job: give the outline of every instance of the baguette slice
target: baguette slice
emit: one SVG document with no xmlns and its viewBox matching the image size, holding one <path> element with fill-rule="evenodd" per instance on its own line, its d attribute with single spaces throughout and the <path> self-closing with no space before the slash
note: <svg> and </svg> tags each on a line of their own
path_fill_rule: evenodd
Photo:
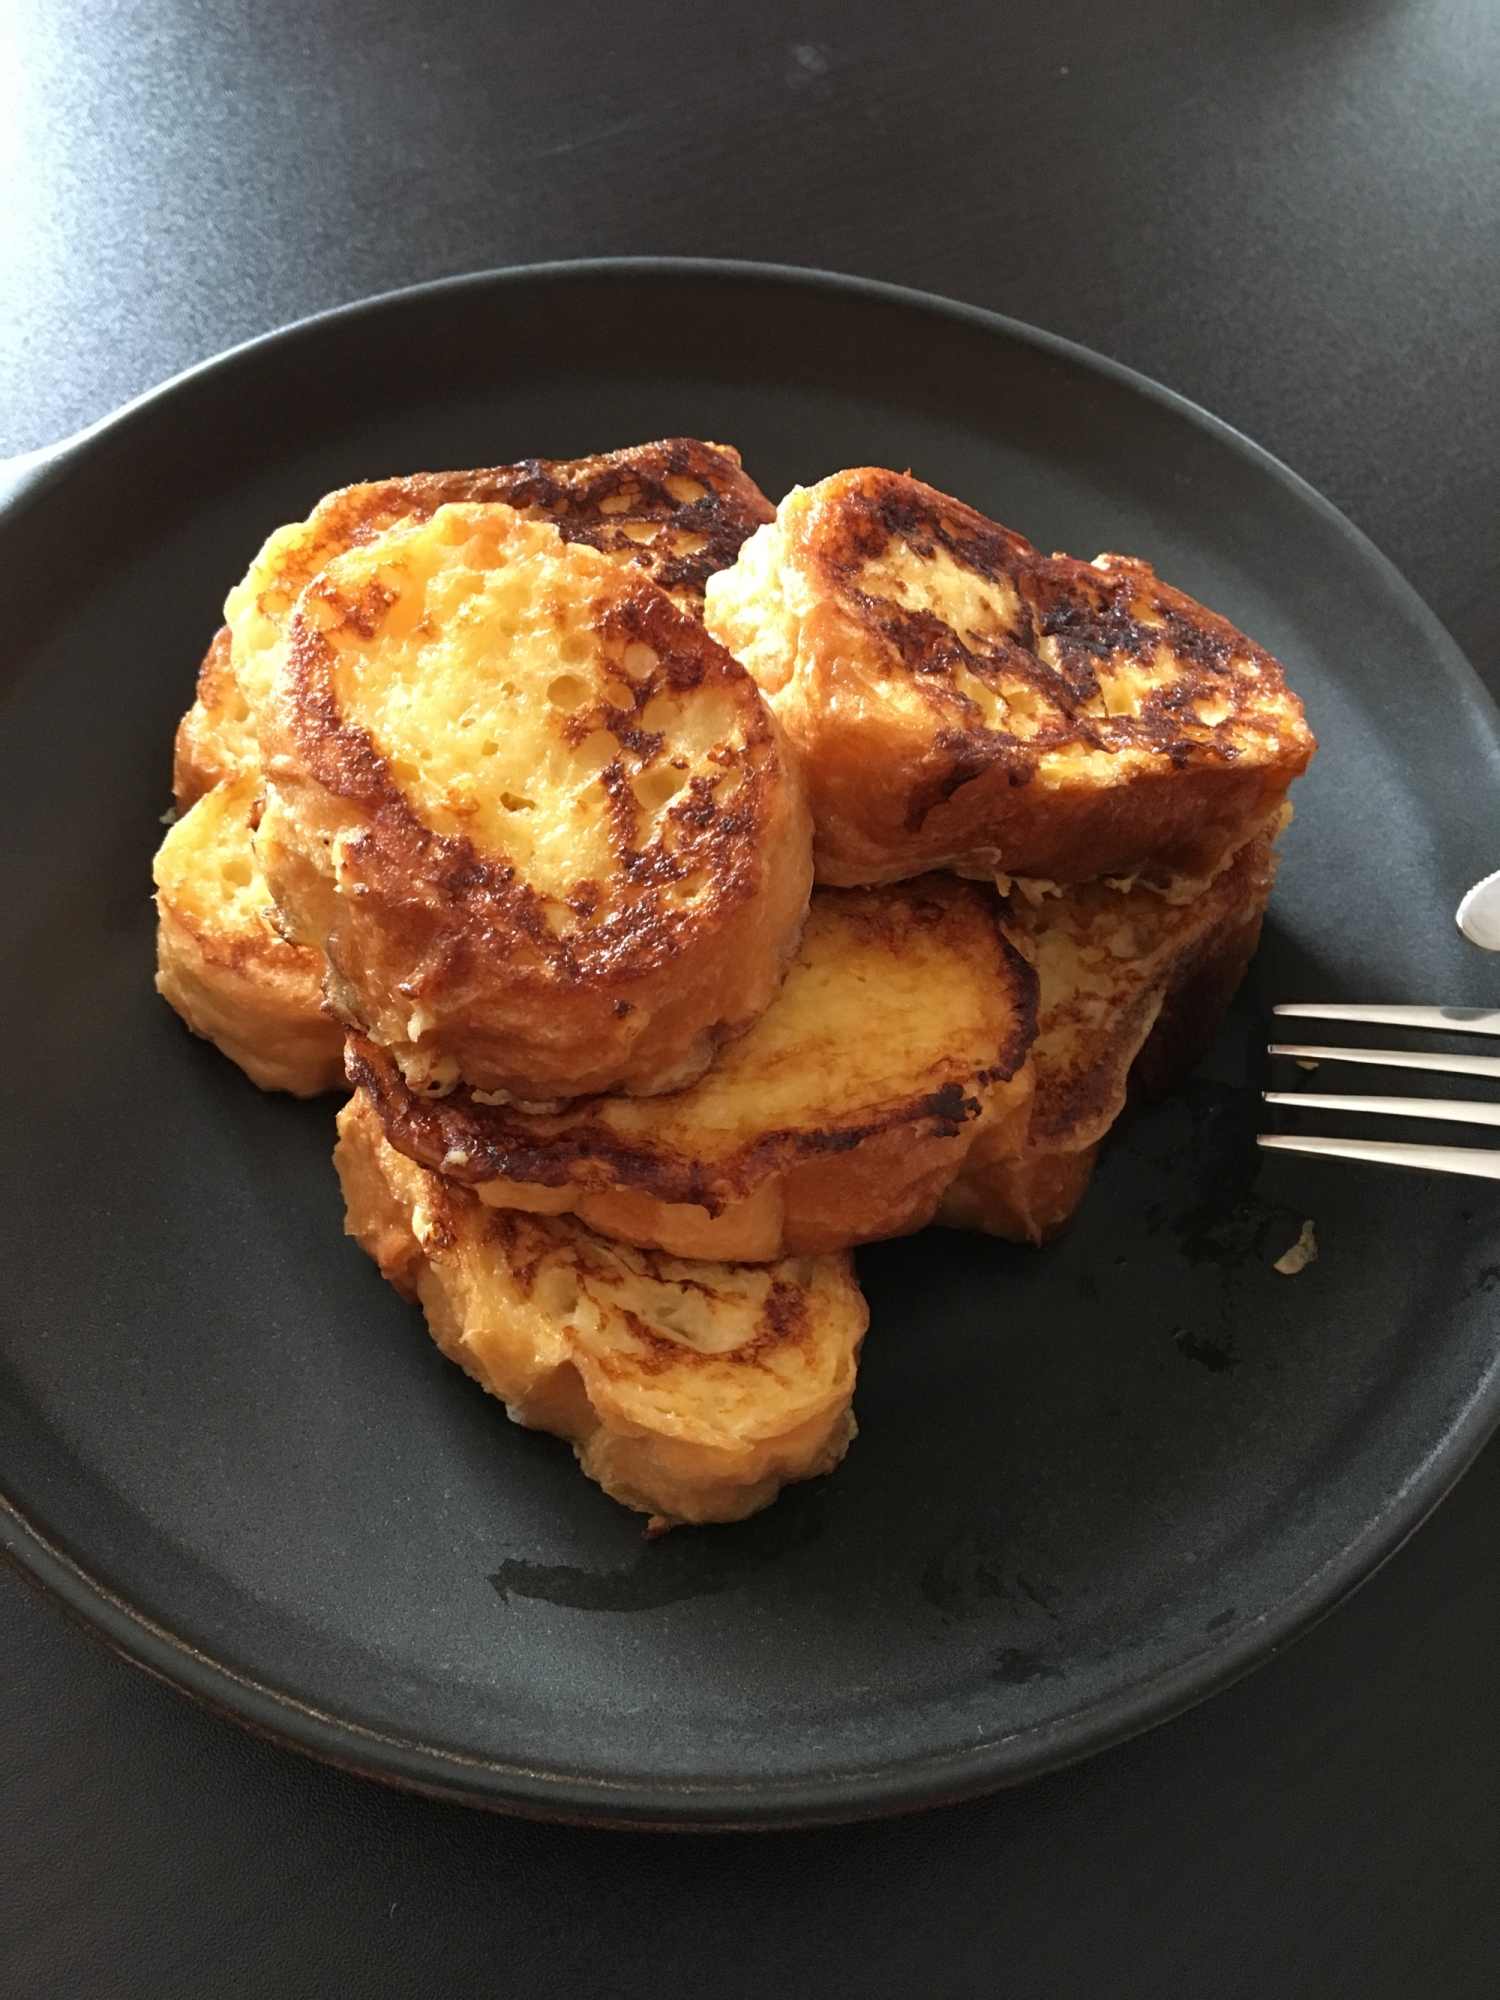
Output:
<svg viewBox="0 0 1500 2000">
<path fill-rule="evenodd" d="M 770 1504 L 782 1485 L 832 1470 L 856 1431 L 850 1405 L 867 1310 L 847 1258 L 802 1258 L 762 1268 L 685 1261 L 603 1242 L 575 1220 L 488 1209 L 468 1191 L 424 1169 L 388 1146 L 369 1101 L 357 1092 L 340 1116 L 336 1162 L 347 1203 L 347 1229 L 406 1298 L 420 1300 L 436 1343 L 523 1423 L 571 1440 L 584 1472 L 620 1503 L 650 1515 L 654 1531 L 679 1523 L 738 1520 Z"/>
<path fill-rule="evenodd" d="M 403 521 L 428 521 L 440 506 L 457 502 L 501 502 L 556 525 L 565 540 L 582 543 L 654 580 L 690 615 L 700 618 L 707 577 L 733 562 L 749 533 L 774 519 L 774 508 L 742 468 L 735 450 L 690 439 L 670 439 L 571 461 L 527 460 L 499 467 L 424 474 L 345 487 L 322 499 L 307 519 L 279 529 L 270 537 L 225 610 L 228 618 L 201 665 L 196 700 L 178 729 L 174 774 L 176 804 L 183 812 L 216 781 L 259 762 L 252 705 L 267 698 L 292 607 L 303 588 L 333 559 Z"/>
<path fill-rule="evenodd" d="M 799 771 L 752 679 L 649 579 L 502 505 L 445 505 L 428 522 L 403 524 L 333 560 L 302 593 L 260 733 L 271 789 L 257 847 L 288 936 L 327 955 L 326 999 L 346 1022 L 392 1050 L 408 1079 L 439 1091 L 459 1080 L 530 1103 L 609 1089 L 651 1094 L 691 1083 L 722 1043 L 751 1026 L 775 993 L 805 918 L 811 875 L 810 827 Z"/>
<path fill-rule="evenodd" d="M 261 1087 L 307 1097 L 343 1087 L 343 1029 L 321 1005 L 322 956 L 285 941 L 269 921 L 273 901 L 256 859 L 253 835 L 261 812 L 263 779 L 254 768 L 214 784 L 170 829 L 154 861 L 158 918 L 156 987 L 194 1032 L 210 1040 Z"/>
<path fill-rule="evenodd" d="M 283 943 L 258 913 L 273 902 L 250 844 L 263 807 L 265 787 L 255 716 L 234 664 L 232 633 L 223 626 L 200 666 L 195 701 L 178 728 L 174 760 L 175 807 L 183 818 L 217 786 L 233 786 L 187 833 L 174 831 L 163 846 L 158 986 L 170 1003 L 263 1086 L 310 1095 L 342 1084 L 342 1029 L 322 1006 L 322 951 Z M 327 561 L 403 520 L 428 521 L 439 506 L 456 500 L 507 501 L 536 518 L 553 520 L 563 535 L 659 582 L 682 609 L 697 618 L 708 573 L 732 561 L 745 537 L 775 514 L 731 449 L 678 438 L 571 462 L 532 461 L 475 471 L 427 474 L 342 489 L 320 502 L 310 518 L 273 534 L 232 603 L 252 658 L 246 680 L 265 697 L 294 598 Z"/>
<path fill-rule="evenodd" d="M 1064 1228 L 1088 1188 L 1102 1140 L 1131 1096 L 1144 1100 L 1167 1089 L 1194 1065 L 1215 1035 L 1254 953 L 1277 864 L 1269 835 L 1259 835 L 1192 902 L 1173 903 L 1143 888 L 1123 892 L 1103 884 L 1085 884 L 1030 902 L 1020 894 L 1012 898 L 1015 929 L 1028 940 L 1040 977 L 1038 1032 L 1032 1050 L 1035 1089 L 1025 1146 L 1018 1154 L 992 1158 L 982 1136 L 944 1198 L 937 1220 L 1022 1241 L 1042 1242 Z"/>
<path fill-rule="evenodd" d="M 486 1203 L 536 1212 L 576 1214 L 604 1235 L 685 1255 L 757 1260 L 833 1250 L 914 1231 L 931 1219 L 944 1192 L 982 1133 L 988 1159 L 1020 1150 L 1026 1130 L 1033 1078 L 1024 1060 L 1035 1029 L 1036 976 L 1005 933 L 994 892 L 952 877 L 934 876 L 878 890 L 815 891 L 798 957 L 767 1012 L 689 1090 L 653 1098 L 594 1097 L 547 1116 L 489 1103 L 466 1087 L 435 1101 L 408 1087 L 396 1062 L 362 1037 L 350 1037 L 347 1073 L 373 1104 L 392 1143 L 422 1163 L 473 1186 Z"/>
<path fill-rule="evenodd" d="M 893 880 L 934 868 L 1071 883 L 1103 876 L 1134 877 L 1190 898 L 1275 814 L 1316 745 L 1277 662 L 1224 620 L 1158 580 L 1148 564 L 1109 554 L 1092 563 L 1040 555 L 1025 539 L 909 476 L 865 467 L 788 494 L 775 521 L 746 542 L 734 567 L 708 580 L 707 627 L 755 674 L 804 760 L 815 823 L 818 881 L 839 884 Z"/>
</svg>

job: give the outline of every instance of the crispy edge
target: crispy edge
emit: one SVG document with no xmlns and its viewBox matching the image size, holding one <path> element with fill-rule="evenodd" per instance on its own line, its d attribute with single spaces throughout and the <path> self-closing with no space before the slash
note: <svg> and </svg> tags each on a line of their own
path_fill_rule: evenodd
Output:
<svg viewBox="0 0 1500 2000">
<path fill-rule="evenodd" d="M 1033 1128 L 1017 1157 L 987 1158 L 981 1144 L 945 1194 L 936 1219 L 943 1224 L 1039 1245 L 1065 1230 L 1090 1185 L 1103 1142 L 1128 1104 L 1144 1104 L 1166 1093 L 1198 1063 L 1219 1030 L 1257 948 L 1278 859 L 1267 834 L 1253 839 L 1203 898 L 1214 905 L 1212 919 L 1189 933 L 1159 982 L 1134 997 L 1115 1023 L 1098 1060 L 1078 1078 L 1038 1076 Z"/>
<path fill-rule="evenodd" d="M 1226 620 L 1155 577 L 1149 564 L 1111 555 L 1093 564 L 1065 556 L 1043 557 L 1022 537 L 909 476 L 862 467 L 825 481 L 788 529 L 788 559 L 800 567 L 815 601 L 800 621 L 797 665 L 772 698 L 806 762 L 815 822 L 817 879 L 836 884 L 891 880 L 932 867 L 1009 871 L 1066 881 L 1148 868 L 1207 881 L 1275 808 L 1317 747 L 1277 661 Z M 992 643 L 967 645 L 942 618 L 861 592 L 858 576 L 898 538 L 920 558 L 939 550 L 1018 600 L 1017 630 Z M 1029 790 L 1042 755 L 1072 746 L 1147 756 L 1152 762 L 1118 786 L 1048 787 L 1044 812 Z M 1146 657 L 1166 643 L 1179 663 L 1177 678 L 1148 696 L 1139 716 L 1105 716 L 1096 664 L 1107 654 Z M 1035 712 L 1026 735 L 995 728 L 952 678 L 956 667 L 983 680 L 997 672 L 1027 685 Z M 878 679 L 895 671 L 921 701 L 924 719 L 918 728 L 894 723 L 877 701 L 813 699 L 812 682 Z M 1195 704 L 1253 685 L 1254 704 L 1235 699 L 1219 724 L 1204 723 Z M 1246 731 L 1261 738 L 1261 755 L 1247 756 Z"/>
<path fill-rule="evenodd" d="M 230 630 L 226 624 L 216 632 L 198 669 L 194 702 L 180 721 L 174 738 L 173 787 L 175 808 L 180 818 L 216 784 L 233 779 L 259 758 L 247 759 L 244 745 L 236 740 L 239 729 L 229 713 L 239 690 L 232 663 Z"/>
<path fill-rule="evenodd" d="M 1037 976 L 1011 938 L 990 893 L 952 878 L 934 877 L 920 888 L 945 908 L 985 914 L 994 947 L 996 983 L 1008 993 L 1008 1028 L 989 1062 L 963 1078 L 855 1110 L 834 1124 L 770 1129 L 725 1151 L 707 1142 L 689 1152 L 620 1134 L 607 1120 L 608 1102 L 594 1097 L 550 1117 L 479 1102 L 465 1085 L 437 1100 L 411 1090 L 392 1056 L 364 1037 L 351 1033 L 345 1059 L 351 1084 L 365 1091 L 393 1144 L 415 1160 L 480 1189 L 486 1202 L 548 1213 L 575 1212 L 602 1234 L 683 1254 L 762 1262 L 784 1255 L 835 1250 L 923 1228 L 981 1134 L 987 1158 L 1019 1151 L 1029 1113 L 1033 1077 L 1025 1059 L 1036 1032 Z M 870 908 L 872 922 L 886 916 L 879 892 L 822 892 Z"/>
<path fill-rule="evenodd" d="M 775 517 L 774 507 L 745 472 L 734 448 L 676 437 L 570 461 L 527 459 L 503 466 L 411 475 L 341 488 L 318 502 L 286 564 L 266 581 L 263 591 L 289 605 L 329 562 L 350 549 L 365 545 L 395 525 L 428 521 L 443 505 L 501 503 L 554 524 L 565 541 L 582 544 L 644 573 L 694 617 L 700 617 L 707 577 L 732 564 L 747 537 Z M 631 528 L 670 527 L 674 538 L 701 545 L 674 551 L 631 536 Z"/>
<path fill-rule="evenodd" d="M 270 588 L 294 596 L 329 560 L 401 521 L 429 519 L 439 506 L 456 501 L 501 501 L 554 522 L 562 536 L 643 571 L 684 610 L 700 621 L 708 577 L 733 563 L 748 536 L 776 517 L 774 507 L 744 470 L 734 448 L 675 437 L 571 461 L 523 460 L 507 466 L 415 475 L 340 489 L 314 509 L 300 562 L 275 576 Z M 179 724 L 174 743 L 173 790 L 177 811 L 184 814 L 211 787 L 248 766 L 230 710 L 239 692 L 228 625 L 217 631 L 199 668 L 194 702 Z M 643 541 L 642 528 L 660 530 Z"/>
<path fill-rule="evenodd" d="M 552 1241 L 589 1240 L 581 1225 L 487 1210 L 469 1193 L 399 1155 L 386 1143 L 369 1102 L 357 1092 L 339 1116 L 335 1163 L 346 1199 L 346 1229 L 405 1298 L 421 1302 L 435 1343 L 524 1424 L 551 1431 L 571 1442 L 583 1471 L 622 1504 L 650 1515 L 653 1533 L 680 1523 L 738 1521 L 770 1504 L 783 1485 L 832 1471 L 856 1433 L 850 1402 L 868 1312 L 847 1259 L 837 1260 L 830 1309 L 847 1315 L 846 1324 L 824 1326 L 821 1337 L 841 1343 L 826 1393 L 784 1429 L 757 1436 L 740 1414 L 725 1422 L 719 1442 L 648 1428 L 628 1395 L 633 1376 L 649 1380 L 674 1369 L 748 1376 L 772 1369 L 778 1353 L 818 1338 L 804 1290 L 792 1279 L 771 1286 L 765 1311 L 752 1339 L 728 1353 L 708 1354 L 652 1333 L 635 1315 L 622 1311 L 636 1353 L 593 1355 L 557 1321 L 557 1340 L 544 1355 L 533 1338 L 520 1341 L 512 1355 L 481 1335 L 482 1306 L 474 1297 L 474 1263 L 499 1257 L 523 1297 L 534 1282 L 543 1230 Z M 713 1285 L 711 1266 L 695 1282 Z"/>
</svg>

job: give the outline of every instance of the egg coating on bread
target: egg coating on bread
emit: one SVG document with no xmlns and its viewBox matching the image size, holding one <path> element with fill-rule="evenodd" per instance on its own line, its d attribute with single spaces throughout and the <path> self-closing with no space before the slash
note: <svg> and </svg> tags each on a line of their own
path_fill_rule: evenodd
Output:
<svg viewBox="0 0 1500 2000">
<path fill-rule="evenodd" d="M 211 1040 L 261 1087 L 311 1097 L 343 1084 L 343 1029 L 321 1006 L 322 956 L 285 941 L 271 924 L 271 896 L 257 862 L 252 838 L 261 810 L 261 778 L 253 769 L 215 784 L 170 828 L 154 860 L 158 913 L 158 989 L 194 1032 Z"/>
<path fill-rule="evenodd" d="M 1087 1191 L 1102 1140 L 1131 1098 L 1149 1098 L 1168 1088 L 1198 1060 L 1220 1025 L 1257 945 L 1278 862 L 1268 833 L 1254 837 L 1197 897 L 1175 902 L 1140 886 L 1124 891 L 1102 882 L 1085 883 L 1031 899 L 1019 892 L 1011 898 L 1013 926 L 1036 964 L 1039 980 L 1038 1031 L 1030 1053 L 1035 1085 L 1024 1146 L 997 1155 L 982 1132 L 943 1201 L 937 1220 L 1037 1243 L 1060 1232 Z"/>
<path fill-rule="evenodd" d="M 606 1089 L 648 1093 L 682 1087 L 764 1010 L 780 980 L 804 919 L 811 876 L 811 831 L 798 768 L 752 679 L 652 582 L 502 504 L 442 506 L 427 522 L 401 525 L 332 561 L 301 594 L 260 734 L 271 785 L 258 850 L 290 936 L 327 954 L 327 997 L 344 1020 L 392 1050 L 410 1079 L 440 1090 L 458 1080 L 529 1103 Z"/>
<path fill-rule="evenodd" d="M 178 727 L 173 788 L 181 812 L 221 778 L 259 765 L 254 708 L 269 695 L 288 618 L 300 592 L 330 560 L 402 521 L 428 520 L 439 506 L 458 502 L 502 502 L 557 526 L 564 539 L 593 547 L 618 564 L 642 570 L 691 615 L 700 617 L 707 576 L 733 562 L 745 538 L 774 517 L 775 509 L 743 470 L 734 448 L 675 437 L 570 461 L 529 459 L 502 466 L 411 475 L 343 487 L 323 497 L 307 518 L 275 530 L 226 604 L 226 619 L 200 666 L 194 702 Z"/>
<path fill-rule="evenodd" d="M 212 786 L 246 774 L 258 779 L 261 763 L 253 717 L 232 663 L 232 635 L 227 624 L 216 633 L 199 668 L 194 702 L 182 718 L 174 740 L 173 789 L 177 813 L 186 813 Z"/>
<path fill-rule="evenodd" d="M 434 1101 L 408 1087 L 395 1061 L 359 1037 L 349 1040 L 349 1078 L 370 1097 L 392 1142 L 422 1162 L 475 1187 L 487 1203 L 542 1212 L 572 1211 L 606 1236 L 685 1254 L 756 1260 L 839 1249 L 923 1227 L 982 1132 L 992 1159 L 1021 1148 L 1033 1084 L 1025 1059 L 1035 1029 L 1036 975 L 1005 933 L 994 892 L 952 877 L 933 876 L 876 890 L 815 891 L 797 957 L 765 1014 L 690 1089 L 653 1098 L 596 1097 L 547 1116 L 495 1105 L 465 1087 Z"/>
<path fill-rule="evenodd" d="M 838 884 L 892 880 L 937 867 L 1071 883 L 1105 875 L 1141 877 L 1195 894 L 1276 811 L 1316 745 L 1277 662 L 1227 622 L 1156 578 L 1149 564 L 1107 554 L 1093 563 L 1041 555 L 1022 537 L 907 475 L 863 467 L 791 492 L 730 568 L 707 583 L 705 622 L 760 681 L 804 761 L 815 823 L 818 880 Z"/>
<path fill-rule="evenodd" d="M 624 1505 L 650 1514 L 657 1529 L 679 1523 L 739 1520 L 769 1504 L 784 1483 L 828 1472 L 841 1459 L 854 1432 L 850 1403 L 867 1310 L 847 1257 L 799 1258 L 764 1267 L 681 1260 L 602 1241 L 571 1217 L 545 1217 L 487 1208 L 468 1190 L 424 1169 L 389 1146 L 367 1101 L 357 1092 L 341 1115 L 335 1159 L 347 1203 L 346 1227 L 406 1298 L 420 1300 L 437 1346 L 505 1404 L 515 1421 L 570 1439 L 584 1472 Z"/>
</svg>

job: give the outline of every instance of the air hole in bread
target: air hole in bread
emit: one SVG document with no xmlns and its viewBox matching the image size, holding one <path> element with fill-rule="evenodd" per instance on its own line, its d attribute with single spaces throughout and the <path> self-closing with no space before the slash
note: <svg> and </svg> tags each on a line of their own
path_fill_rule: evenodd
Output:
<svg viewBox="0 0 1500 2000">
<path fill-rule="evenodd" d="M 633 781 L 632 790 L 645 813 L 653 814 L 661 810 L 683 788 L 684 776 L 668 767 L 657 766 L 645 771 Z"/>
<path fill-rule="evenodd" d="M 578 749 L 573 758 L 574 771 L 581 777 L 596 777 L 616 760 L 619 754 L 619 745 L 608 731 L 598 730 L 592 733 Z"/>
<path fill-rule="evenodd" d="M 553 1268 L 542 1271 L 538 1281 L 536 1295 L 537 1302 L 544 1312 L 561 1319 L 568 1319 L 577 1311 L 579 1303 L 579 1290 L 571 1274 L 565 1270 Z"/>
<path fill-rule="evenodd" d="M 506 564 L 505 555 L 500 551 L 496 534 L 482 530 L 470 536 L 464 544 L 465 560 L 471 567 L 495 572 L 504 568 Z"/>
</svg>

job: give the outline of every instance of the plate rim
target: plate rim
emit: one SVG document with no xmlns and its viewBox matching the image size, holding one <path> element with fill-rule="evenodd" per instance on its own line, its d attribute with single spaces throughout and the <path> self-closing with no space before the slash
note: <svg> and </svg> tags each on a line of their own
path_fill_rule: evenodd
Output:
<svg viewBox="0 0 1500 2000">
<path fill-rule="evenodd" d="M 633 1829 L 730 1831 L 838 1824 L 955 1803 L 1061 1769 L 1167 1721 L 1240 1679 L 1322 1620 L 1396 1553 L 1456 1485 L 1500 1424 L 1499 1355 L 1433 1451 L 1404 1477 L 1376 1520 L 1261 1617 L 1214 1638 L 1188 1659 L 1051 1719 L 956 1750 L 920 1752 L 849 1773 L 745 1781 L 618 1780 L 474 1755 L 333 1716 L 211 1657 L 134 1606 L 85 1564 L 56 1545 L 0 1490 L 0 1554 L 32 1586 L 110 1648 L 218 1715 L 325 1763 L 422 1794 L 535 1819 Z M 396 288 L 298 319 L 199 361 L 54 444 L 0 462 L 0 544 L 29 505 L 198 385 L 255 365 L 261 355 L 409 304 L 546 280 L 609 277 L 716 277 L 853 296 L 943 318 L 1066 362 L 1164 409 L 1216 440 L 1313 511 L 1381 581 L 1425 636 L 1455 695 L 1491 737 L 1500 741 L 1500 710 L 1441 621 L 1379 547 L 1313 486 L 1254 440 L 1188 398 L 1111 357 L 1003 314 L 919 289 L 812 267 L 744 260 L 651 256 L 561 260 L 494 267 Z"/>
</svg>

